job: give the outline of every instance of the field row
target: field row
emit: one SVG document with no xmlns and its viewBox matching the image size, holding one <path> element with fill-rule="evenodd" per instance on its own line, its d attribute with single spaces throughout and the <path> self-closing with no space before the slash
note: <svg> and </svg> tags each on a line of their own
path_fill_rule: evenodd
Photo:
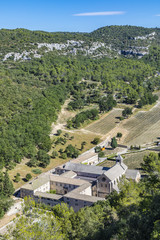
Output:
<svg viewBox="0 0 160 240">
<path fill-rule="evenodd" d="M 129 145 L 133 144 L 137 144 L 140 145 L 146 143 L 151 142 L 157 139 L 160 135 L 160 106 L 158 106 L 147 112 L 139 112 L 136 116 L 132 117 L 127 122 L 122 125 L 122 127 L 128 131 L 129 133 L 125 139 L 125 143 Z"/>
<path fill-rule="evenodd" d="M 108 133 L 110 131 L 115 127 L 116 127 L 117 123 L 119 123 L 119 119 L 118 119 L 122 114 L 122 110 L 116 109 L 115 109 L 111 111 L 106 117 L 102 118 L 94 123 L 91 124 L 85 128 L 85 129 L 95 133 L 104 135 Z"/>
</svg>

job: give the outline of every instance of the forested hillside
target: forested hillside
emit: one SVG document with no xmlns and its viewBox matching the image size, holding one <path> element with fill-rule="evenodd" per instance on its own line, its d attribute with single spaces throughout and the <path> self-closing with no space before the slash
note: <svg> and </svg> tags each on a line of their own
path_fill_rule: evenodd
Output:
<svg viewBox="0 0 160 240">
<path fill-rule="evenodd" d="M 99 104 L 100 100 L 108 94 L 114 94 L 117 101 L 134 104 L 149 91 L 150 92 L 159 87 L 159 77 L 154 77 L 156 72 L 154 67 L 137 60 L 117 59 L 99 59 L 99 60 L 80 58 L 56 57 L 49 52 L 45 57 L 27 62 L 23 62 L 17 63 L 11 62 L 1 65 L 1 87 L 0 91 L 1 97 L 1 122 L 0 145 L 1 169 L 4 165 L 8 168 L 12 168 L 15 163 L 20 163 L 24 156 L 28 158 L 35 156 L 38 153 L 36 149 L 48 152 L 51 146 L 49 135 L 51 123 L 55 121 L 59 110 L 67 97 L 72 96 L 72 103 L 80 102 L 83 104 L 76 108 L 82 108 L 93 103 Z M 89 79 L 92 83 L 88 82 Z"/>
<path fill-rule="evenodd" d="M 68 107 L 72 110 L 78 110 L 83 111 L 84 106 L 89 106 L 91 111 L 86 113 L 81 113 L 80 117 L 76 117 L 71 123 L 71 127 L 79 127 L 83 121 L 78 121 L 92 113 L 92 120 L 100 112 L 109 111 L 118 102 L 128 104 L 132 104 L 137 107 L 157 101 L 153 96 L 153 91 L 159 89 L 160 83 L 159 71 L 160 67 L 159 62 L 159 47 L 157 47 L 159 36 L 159 29 L 149 29 L 133 27 L 117 27 L 113 26 L 100 29 L 92 33 L 49 33 L 37 31 L 29 31 L 24 29 L 8 30 L 4 29 L 0 30 L 0 58 L 1 62 L 0 69 L 0 162 L 0 168 L 5 174 L 1 173 L 0 182 L 1 186 L 0 193 L 2 200 L 0 207 L 0 215 L 2 216 L 6 208 L 4 203 L 8 198 L 13 190 L 7 195 L 4 191 L 4 179 L 7 170 L 14 168 L 15 164 L 20 164 L 22 159 L 25 157 L 29 159 L 33 158 L 37 159 L 40 166 L 45 168 L 49 163 L 49 157 L 48 152 L 51 147 L 51 140 L 49 136 L 52 122 L 55 122 L 62 105 L 67 98 L 72 99 Z M 117 58 L 117 53 L 133 43 L 142 45 L 150 43 L 150 53 L 139 59 L 134 54 L 132 59 L 124 58 L 120 53 Z M 97 54 L 94 49 L 99 49 L 100 58 L 93 58 L 92 54 L 79 52 L 78 47 L 87 49 Z M 52 46 L 57 46 L 63 48 L 63 54 L 58 50 Z M 56 44 L 59 43 L 62 45 L 38 45 L 38 43 Z M 111 53 L 104 57 L 104 48 Z M 69 41 L 67 47 L 68 54 L 63 44 Z M 72 54 L 73 47 L 77 48 L 76 54 Z M 96 107 L 96 110 L 92 110 L 93 103 Z M 111 106 L 108 106 L 108 102 L 112 102 Z M 109 43 L 112 47 L 104 45 Z M 15 61 L 15 53 L 18 54 Z M 9 54 L 7 58 L 5 54 Z"/>
<path fill-rule="evenodd" d="M 129 57 L 141 57 L 149 53 L 149 48 L 160 43 L 160 28 L 148 28 L 129 26 L 108 26 L 96 30 L 90 33 L 75 33 L 63 32 L 51 33 L 40 31 L 31 31 L 24 29 L 17 29 L 13 30 L 1 29 L 0 32 L 0 59 L 4 61 L 8 59 L 14 59 L 15 61 L 23 59 L 24 60 L 28 60 L 32 58 L 39 58 L 47 52 L 50 51 L 54 52 L 57 55 L 74 55 L 82 56 L 80 55 L 88 56 L 101 57 L 105 56 L 112 57 L 124 56 Z"/>
</svg>

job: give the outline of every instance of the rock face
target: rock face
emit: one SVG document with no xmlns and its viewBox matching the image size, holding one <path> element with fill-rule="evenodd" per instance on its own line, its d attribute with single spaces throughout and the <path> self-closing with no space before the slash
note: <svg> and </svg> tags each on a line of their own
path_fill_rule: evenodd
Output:
<svg viewBox="0 0 160 240">
<path fill-rule="evenodd" d="M 1 53 L 2 59 L 2 61 L 6 61 L 8 59 L 12 59 L 15 61 L 20 61 L 18 60 L 24 61 L 29 60 L 33 58 L 39 58 L 48 52 L 55 52 L 55 54 L 60 55 L 80 55 L 96 57 L 101 57 L 105 56 L 112 57 L 117 57 L 121 55 L 123 55 L 127 57 L 131 57 L 135 56 L 139 58 L 140 58 L 149 53 L 149 48 L 152 42 L 155 38 L 157 34 L 156 32 L 152 32 L 152 33 L 142 36 L 137 36 L 132 38 L 133 42 L 134 40 L 134 45 L 123 49 L 122 48 L 113 46 L 112 42 L 112 40 L 110 44 L 106 44 L 105 42 L 99 41 L 89 41 L 83 40 L 85 41 L 79 40 L 66 40 L 66 42 L 60 43 L 44 43 L 46 42 L 38 43 L 30 43 L 30 47 L 20 52 L 10 52 L 6 54 Z"/>
<path fill-rule="evenodd" d="M 48 52 L 55 51 L 60 55 L 75 55 L 79 54 L 87 56 L 85 55 L 88 55 L 97 56 L 98 54 L 104 56 L 102 55 L 106 55 L 110 56 L 111 55 L 110 52 L 112 51 L 111 47 L 106 45 L 105 43 L 97 42 L 93 42 L 90 46 L 88 45 L 83 41 L 66 40 L 68 41 L 65 43 L 36 43 L 37 49 L 31 50 L 27 52 L 28 51 L 24 51 L 21 53 L 11 52 L 6 54 L 3 59 L 3 61 L 5 61 L 10 58 L 12 57 L 14 60 L 14 61 L 23 60 L 30 60 L 33 56 L 35 58 L 39 58 L 43 55 Z M 38 54 L 40 50 L 42 54 Z"/>
</svg>

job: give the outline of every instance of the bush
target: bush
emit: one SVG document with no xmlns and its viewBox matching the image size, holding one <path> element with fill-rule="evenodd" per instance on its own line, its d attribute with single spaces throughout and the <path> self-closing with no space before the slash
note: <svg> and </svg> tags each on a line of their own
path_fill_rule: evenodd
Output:
<svg viewBox="0 0 160 240">
<path fill-rule="evenodd" d="M 57 129 L 57 136 L 60 136 L 62 132 L 63 131 L 59 129 L 58 131 Z"/>
<path fill-rule="evenodd" d="M 56 190 L 50 190 L 49 193 L 54 194 L 56 194 Z"/>
<path fill-rule="evenodd" d="M 105 156 L 105 153 L 103 152 L 99 152 L 98 155 L 99 159 L 100 158 Z"/>
<path fill-rule="evenodd" d="M 126 107 L 122 112 L 122 116 L 124 117 L 128 117 L 127 116 L 132 114 L 132 109 L 128 107 Z"/>
<path fill-rule="evenodd" d="M 58 155 L 57 151 L 53 151 L 52 154 L 51 158 L 52 156 L 52 158 L 56 158 Z"/>
<path fill-rule="evenodd" d="M 67 154 L 66 153 L 62 153 L 61 156 L 62 159 L 66 159 L 67 158 Z"/>
<path fill-rule="evenodd" d="M 119 117 L 120 121 L 124 120 L 124 117 L 121 116 Z"/>
<path fill-rule="evenodd" d="M 28 182 L 32 177 L 33 176 L 29 173 L 25 175 L 27 176 L 25 177 Z"/>
<path fill-rule="evenodd" d="M 100 142 L 100 138 L 97 137 L 95 138 L 94 139 L 91 143 L 96 145 Z"/>
<path fill-rule="evenodd" d="M 37 158 L 36 157 L 32 157 L 31 159 L 27 164 L 27 166 L 32 167 L 36 167 L 38 163 Z"/>
<path fill-rule="evenodd" d="M 122 133 L 118 132 L 116 136 L 118 139 L 119 137 L 119 141 L 122 136 Z"/>
<path fill-rule="evenodd" d="M 14 181 L 17 183 L 20 181 L 20 174 L 18 172 L 15 177 Z"/>
<path fill-rule="evenodd" d="M 41 174 L 43 172 L 39 169 L 34 169 L 31 171 L 35 174 Z"/>
<path fill-rule="evenodd" d="M 97 146 L 93 149 L 95 149 L 95 153 L 99 153 L 101 151 L 101 147 L 99 146 Z"/>
</svg>

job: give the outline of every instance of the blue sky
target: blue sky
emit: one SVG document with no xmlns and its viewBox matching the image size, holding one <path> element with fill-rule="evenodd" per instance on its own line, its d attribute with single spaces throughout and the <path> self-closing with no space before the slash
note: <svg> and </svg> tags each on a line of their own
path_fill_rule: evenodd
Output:
<svg viewBox="0 0 160 240">
<path fill-rule="evenodd" d="M 0 9 L 0 28 L 14 29 L 15 28 L 24 28 L 32 30 L 42 30 L 51 32 L 60 31 L 90 32 L 100 27 L 111 25 L 132 25 L 148 27 L 160 27 L 160 0 L 98 0 L 51 0 L 1 0 Z"/>
</svg>

